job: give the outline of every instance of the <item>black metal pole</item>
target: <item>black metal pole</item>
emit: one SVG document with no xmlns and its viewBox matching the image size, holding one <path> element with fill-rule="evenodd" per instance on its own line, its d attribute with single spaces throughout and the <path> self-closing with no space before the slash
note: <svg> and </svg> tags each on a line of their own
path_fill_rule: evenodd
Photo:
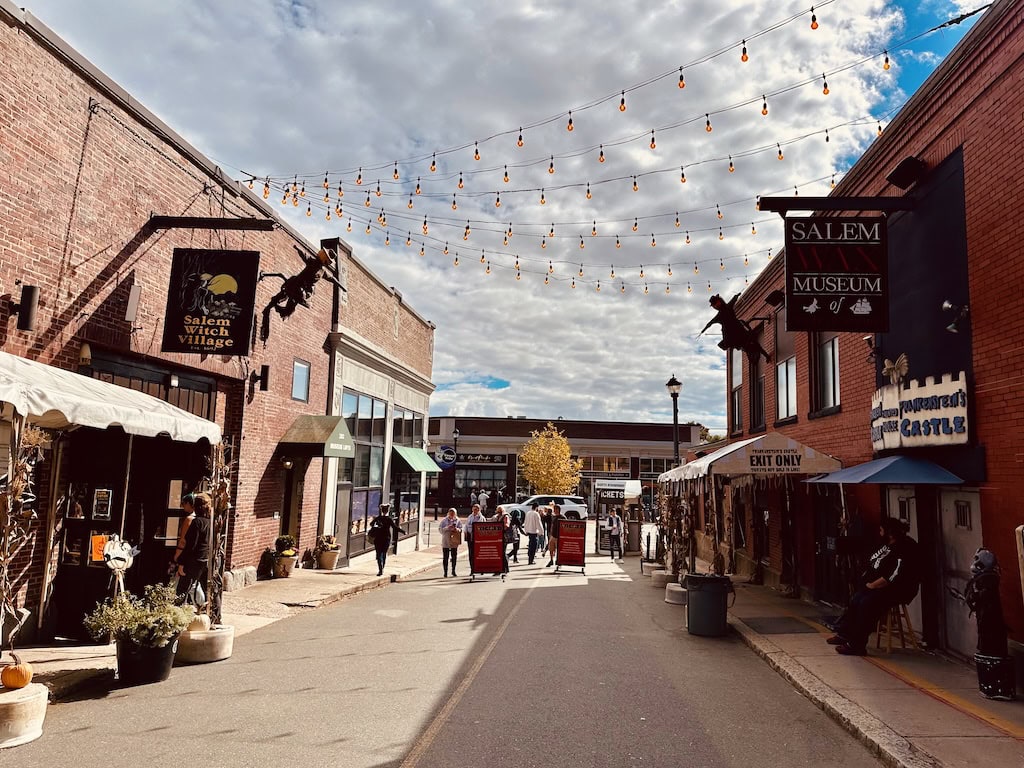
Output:
<svg viewBox="0 0 1024 768">
<path fill-rule="evenodd" d="M 679 439 L 678 410 L 678 393 L 672 393 L 673 413 L 673 435 L 674 457 L 674 466 L 679 466 L 680 462 Z"/>
</svg>

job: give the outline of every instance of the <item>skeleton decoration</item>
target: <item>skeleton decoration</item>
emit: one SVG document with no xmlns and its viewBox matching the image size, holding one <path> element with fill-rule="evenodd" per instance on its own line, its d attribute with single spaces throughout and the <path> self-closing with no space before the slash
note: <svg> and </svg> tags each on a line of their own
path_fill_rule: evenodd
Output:
<svg viewBox="0 0 1024 768">
<path fill-rule="evenodd" d="M 127 541 L 122 539 L 116 534 L 112 534 L 103 549 L 103 556 L 107 566 L 113 571 L 115 579 L 115 596 L 124 591 L 124 573 L 133 563 L 134 557 L 141 552 L 139 548 L 132 545 Z"/>
<path fill-rule="evenodd" d="M 703 334 L 712 324 L 720 324 L 722 331 L 722 340 L 718 345 L 722 350 L 739 349 L 744 350 L 751 361 L 755 361 L 762 355 L 766 361 L 770 361 L 770 356 L 761 346 L 758 340 L 757 332 L 750 327 L 747 322 L 736 317 L 734 305 L 740 294 L 736 294 L 729 302 L 725 302 L 720 295 L 716 294 L 709 299 L 710 305 L 716 310 L 716 314 L 704 327 L 700 333 Z"/>
<path fill-rule="evenodd" d="M 321 279 L 326 279 L 340 289 L 345 290 L 337 277 L 337 263 L 335 257 L 322 247 L 316 256 L 310 256 L 297 248 L 304 264 L 303 270 L 289 277 L 281 273 L 260 273 L 259 280 L 269 277 L 278 277 L 284 282 L 281 288 L 271 299 L 263 311 L 261 338 L 265 343 L 269 335 L 269 324 L 270 310 L 274 310 L 283 318 L 288 318 L 299 305 L 309 308 L 309 300 L 313 295 L 316 283 Z"/>
</svg>

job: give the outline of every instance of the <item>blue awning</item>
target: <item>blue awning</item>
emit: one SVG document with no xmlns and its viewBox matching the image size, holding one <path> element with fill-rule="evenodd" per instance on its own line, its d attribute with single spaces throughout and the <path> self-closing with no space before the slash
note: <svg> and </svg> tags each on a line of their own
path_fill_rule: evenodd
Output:
<svg viewBox="0 0 1024 768">
<path fill-rule="evenodd" d="M 895 455 L 875 460 L 806 480 L 810 483 L 851 484 L 871 483 L 876 484 L 909 485 L 927 484 L 932 485 L 953 485 L 963 483 L 963 479 L 931 461 L 899 455 Z"/>
</svg>

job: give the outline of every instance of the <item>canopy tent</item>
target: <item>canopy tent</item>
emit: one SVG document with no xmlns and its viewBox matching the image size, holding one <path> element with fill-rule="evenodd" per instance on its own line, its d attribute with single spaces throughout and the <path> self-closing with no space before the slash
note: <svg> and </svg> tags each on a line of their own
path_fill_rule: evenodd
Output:
<svg viewBox="0 0 1024 768">
<path fill-rule="evenodd" d="M 864 483 L 906 485 L 930 484 L 935 485 L 951 485 L 963 483 L 963 479 L 929 460 L 898 455 L 878 459 L 809 479 L 807 483 L 848 484 L 860 484 Z"/>
<path fill-rule="evenodd" d="M 659 476 L 660 483 L 694 479 L 711 475 L 734 476 L 748 475 L 763 476 L 828 473 L 840 469 L 840 461 L 776 432 L 771 432 L 760 436 L 732 443 L 698 459 L 668 471 Z"/>
<path fill-rule="evenodd" d="M 165 434 L 177 441 L 196 442 L 205 437 L 212 445 L 221 441 L 221 429 L 216 423 L 194 415 L 151 395 L 0 351 L 0 403 L 8 404 L 3 409 L 2 418 L 11 419 L 11 408 L 30 423 L 43 428 L 60 429 L 75 425 L 104 429 L 118 425 L 128 434 L 150 437 Z"/>
</svg>

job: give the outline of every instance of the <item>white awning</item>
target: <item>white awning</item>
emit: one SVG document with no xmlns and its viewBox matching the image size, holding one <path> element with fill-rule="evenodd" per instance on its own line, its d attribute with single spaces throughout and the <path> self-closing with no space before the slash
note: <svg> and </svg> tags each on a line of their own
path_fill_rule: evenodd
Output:
<svg viewBox="0 0 1024 768">
<path fill-rule="evenodd" d="M 205 438 L 213 445 L 221 441 L 221 429 L 218 425 L 144 393 L 0 351 L 0 402 L 9 405 L 3 408 L 3 417 L 10 417 L 10 408 L 27 418 L 28 422 L 44 428 L 59 429 L 74 425 L 105 429 L 111 426 L 120 426 L 129 434 L 151 437 L 164 434 L 177 441 L 192 442 Z"/>
<path fill-rule="evenodd" d="M 820 474 L 838 470 L 841 466 L 840 461 L 776 432 L 771 432 L 760 436 L 732 443 L 705 456 L 659 475 L 659 483 L 693 479 L 709 475 L 740 476 L 744 475 L 767 476 L 794 474 Z"/>
</svg>

